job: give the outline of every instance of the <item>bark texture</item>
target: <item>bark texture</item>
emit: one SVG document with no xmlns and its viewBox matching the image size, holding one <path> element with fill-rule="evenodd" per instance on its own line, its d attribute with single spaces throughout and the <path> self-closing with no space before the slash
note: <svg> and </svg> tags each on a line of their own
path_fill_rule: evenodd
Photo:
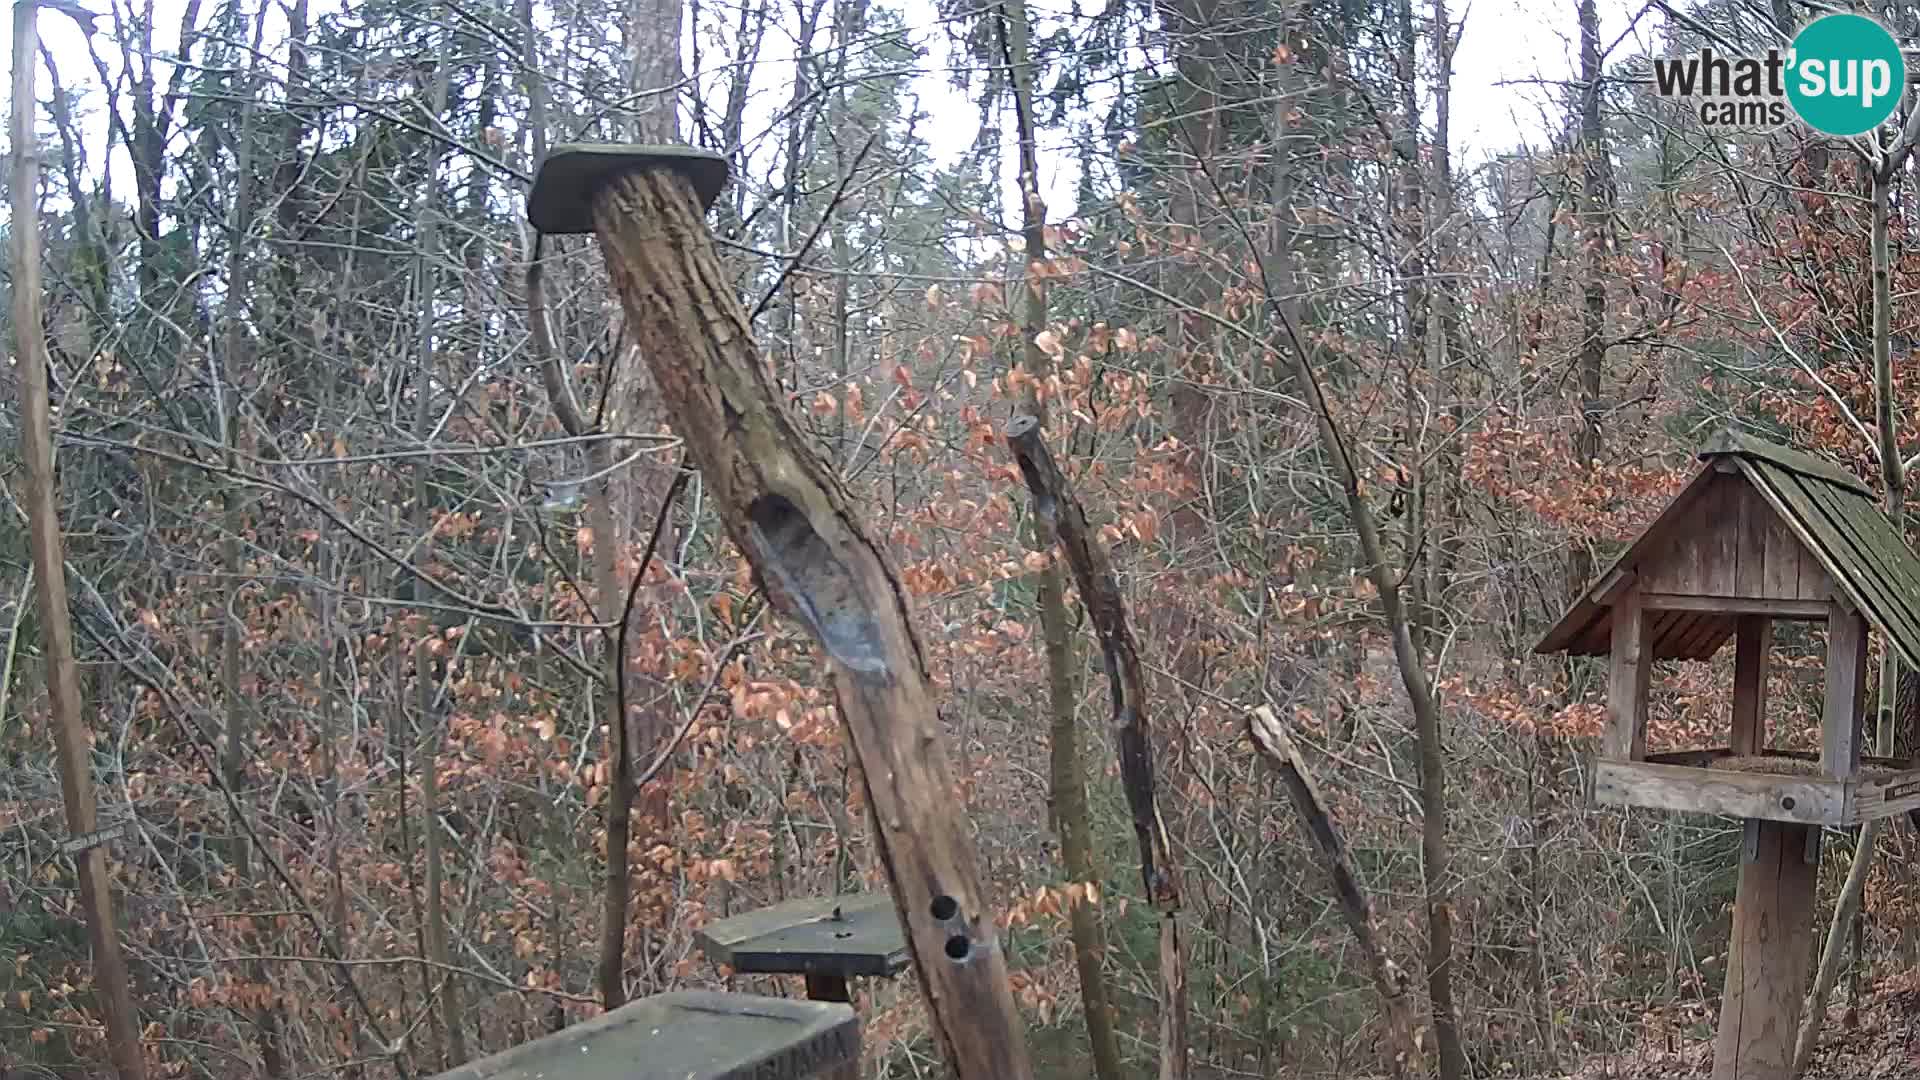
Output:
<svg viewBox="0 0 1920 1080">
<path fill-rule="evenodd" d="M 876 542 L 840 482 L 811 451 L 779 403 L 741 305 L 721 267 L 691 184 L 668 169 L 632 171 L 612 183 L 595 199 L 594 218 L 610 277 L 662 397 L 722 521 L 776 608 L 805 626 L 827 656 L 850 743 L 867 786 L 876 851 L 889 878 L 935 1040 L 952 1069 L 964 1080 L 1026 1080 L 1032 1073 L 993 913 L 978 881 L 977 856 L 948 758 L 908 599 L 890 558 Z"/>
</svg>

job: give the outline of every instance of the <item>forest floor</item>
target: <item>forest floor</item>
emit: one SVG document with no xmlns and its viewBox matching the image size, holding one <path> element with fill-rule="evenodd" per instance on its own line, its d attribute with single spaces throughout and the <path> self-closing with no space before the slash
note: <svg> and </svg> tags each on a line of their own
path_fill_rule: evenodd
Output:
<svg viewBox="0 0 1920 1080">
<path fill-rule="evenodd" d="M 1910 971 L 1866 1000 L 1853 1016 L 1843 1001 L 1830 1008 L 1827 1027 L 1806 1075 L 1808 1080 L 1905 1080 L 1920 1076 L 1920 977 Z M 1711 1038 L 1669 1046 L 1648 1044 L 1634 1053 L 1589 1059 L 1566 1080 L 1708 1080 L 1711 1076 Z"/>
</svg>

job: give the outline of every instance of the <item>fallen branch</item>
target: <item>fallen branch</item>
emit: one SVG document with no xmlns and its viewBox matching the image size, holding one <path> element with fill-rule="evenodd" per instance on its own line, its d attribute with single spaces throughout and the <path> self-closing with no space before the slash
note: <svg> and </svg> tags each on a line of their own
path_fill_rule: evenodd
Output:
<svg viewBox="0 0 1920 1080">
<path fill-rule="evenodd" d="M 1393 1075 L 1422 1071 L 1420 1048 L 1414 1034 L 1414 1018 L 1409 976 L 1387 956 L 1376 935 L 1370 904 L 1352 869 L 1341 835 L 1298 749 L 1276 714 L 1264 704 L 1248 713 L 1247 729 L 1254 748 L 1280 776 L 1292 803 L 1320 853 L 1323 866 L 1331 877 L 1341 912 L 1362 951 L 1370 975 L 1379 994 L 1388 1030 Z"/>
</svg>

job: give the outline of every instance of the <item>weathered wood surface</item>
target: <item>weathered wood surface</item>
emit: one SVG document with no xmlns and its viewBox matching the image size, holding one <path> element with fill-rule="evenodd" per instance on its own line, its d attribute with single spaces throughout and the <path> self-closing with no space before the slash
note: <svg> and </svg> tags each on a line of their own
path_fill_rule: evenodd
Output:
<svg viewBox="0 0 1920 1080">
<path fill-rule="evenodd" d="M 1636 760 L 1644 756 L 1652 649 L 1646 640 L 1647 618 L 1641 606 L 1638 588 L 1629 588 L 1614 605 L 1612 621 L 1612 646 L 1609 663 L 1608 723 L 1603 746 L 1603 756 L 1617 760 Z"/>
<path fill-rule="evenodd" d="M 1681 596 L 1732 598 L 1783 603 L 1824 601 L 1831 586 L 1817 556 L 1775 520 L 1779 517 L 1732 462 L 1715 468 L 1712 480 L 1690 498 L 1672 532 L 1672 540 L 1661 548 L 1645 547 L 1635 562 L 1643 592 Z M 1770 531 L 1776 531 L 1785 542 L 1769 542 Z"/>
<path fill-rule="evenodd" d="M 1776 599 L 1761 597 L 1720 596 L 1651 592 L 1641 592 L 1642 607 L 1650 611 L 1687 611 L 1729 616 L 1758 615 L 1805 621 L 1825 619 L 1829 602 L 1825 599 Z"/>
<path fill-rule="evenodd" d="M 963 1080 L 1023 1080 L 1032 1073 L 992 909 L 981 889 L 975 850 L 949 762 L 908 601 L 891 560 L 870 533 L 836 476 L 813 453 L 787 416 L 751 335 L 748 318 L 717 258 L 691 182 L 669 168 L 639 168 L 612 181 L 594 199 L 593 222 L 626 319 L 727 532 L 746 555 L 774 606 L 806 627 L 827 655 L 853 753 L 859 762 L 875 824 L 875 847 L 890 881 L 939 1051 Z"/>
<path fill-rule="evenodd" d="M 1867 656 L 1867 625 L 1864 618 L 1847 605 L 1834 601 L 1828 617 L 1824 704 L 1821 731 L 1821 766 L 1826 775 L 1841 780 L 1851 780 L 1858 770 L 1863 731 L 1862 710 L 1864 706 Z"/>
<path fill-rule="evenodd" d="M 1766 718 L 1767 665 L 1771 642 L 1771 620 L 1762 616 L 1748 615 L 1740 617 L 1737 629 L 1731 736 L 1730 746 L 1734 754 L 1756 754 L 1766 746 Z"/>
<path fill-rule="evenodd" d="M 1601 759 L 1595 763 L 1594 799 L 1604 805 L 1635 806 L 1704 814 L 1783 821 L 1806 824 L 1835 825 L 1846 824 L 1846 784 L 1831 779 L 1720 771 L 1696 767 Z"/>
<path fill-rule="evenodd" d="M 1809 827 L 1762 820 L 1747 826 L 1758 835 L 1751 849 L 1743 848 L 1721 1015 L 1714 1053 L 1713 1080 L 1790 1080 L 1790 1065 L 1808 978 L 1812 940 L 1817 860 L 1809 863 Z"/>
<path fill-rule="evenodd" d="M 542 1038 L 443 1073 L 435 1080 L 842 1080 L 859 1059 L 859 1025 L 854 1011 L 848 1005 L 691 990 L 638 1000 Z"/>
<path fill-rule="evenodd" d="M 1249 737 L 1257 752 L 1277 771 L 1296 810 L 1320 854 L 1323 867 L 1332 879 L 1342 915 L 1359 945 L 1382 1004 L 1389 1042 L 1388 1059 L 1393 1075 L 1424 1074 L 1423 1055 L 1416 1037 L 1410 977 L 1390 959 L 1378 937 L 1369 900 L 1352 868 L 1341 834 L 1300 752 L 1276 714 L 1264 705 L 1249 712 L 1247 724 Z"/>
<path fill-rule="evenodd" d="M 1885 777 L 1860 780 L 1855 787 L 1851 802 L 1850 822 L 1865 822 L 1920 809 L 1920 769 L 1909 769 Z"/>
<path fill-rule="evenodd" d="M 1122 776 L 1139 847 L 1144 889 L 1161 917 L 1160 951 L 1162 1080 L 1180 1080 L 1188 1074 L 1187 997 L 1185 952 L 1180 936 L 1181 879 L 1171 840 L 1158 808 L 1152 743 L 1143 669 L 1118 582 L 1104 546 L 1095 535 L 1084 510 L 1044 442 L 1039 419 L 1029 414 L 1014 417 L 1005 428 L 1006 443 L 1027 485 L 1040 519 L 1054 532 L 1101 645 L 1109 687 Z"/>
<path fill-rule="evenodd" d="M 709 924 L 696 933 L 696 943 L 711 960 L 726 964 L 738 973 L 809 974 L 848 977 L 891 977 L 909 964 L 905 937 L 891 897 L 876 893 L 792 900 Z"/>
</svg>

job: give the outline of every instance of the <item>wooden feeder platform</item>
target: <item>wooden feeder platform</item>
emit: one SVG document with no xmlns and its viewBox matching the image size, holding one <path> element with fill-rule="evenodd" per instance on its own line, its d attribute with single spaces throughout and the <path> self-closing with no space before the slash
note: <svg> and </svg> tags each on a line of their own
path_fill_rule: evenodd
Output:
<svg viewBox="0 0 1920 1080">
<path fill-rule="evenodd" d="M 691 990 L 659 995 L 637 1001 L 553 1034 L 441 1074 L 436 1080 L 832 1080 L 852 1075 L 859 1058 L 858 1018 L 847 1005 Z"/>
<path fill-rule="evenodd" d="M 1818 754 L 1770 750 L 1760 754 L 1737 754 L 1729 747 L 1651 754 L 1641 761 L 1600 760 L 1595 763 L 1594 799 L 1604 805 L 1649 807 L 1673 811 L 1838 827 L 1850 826 L 1920 808 L 1920 770 L 1902 769 L 1891 759 L 1863 756 L 1855 777 L 1843 780 L 1822 776 Z"/>
<path fill-rule="evenodd" d="M 805 975 L 810 999 L 848 1001 L 847 980 L 854 977 L 892 977 L 908 965 L 909 955 L 893 900 L 888 894 L 851 894 L 837 897 L 796 899 L 712 923 L 696 934 L 696 943 L 712 961 L 730 966 L 736 973 Z"/>
</svg>

